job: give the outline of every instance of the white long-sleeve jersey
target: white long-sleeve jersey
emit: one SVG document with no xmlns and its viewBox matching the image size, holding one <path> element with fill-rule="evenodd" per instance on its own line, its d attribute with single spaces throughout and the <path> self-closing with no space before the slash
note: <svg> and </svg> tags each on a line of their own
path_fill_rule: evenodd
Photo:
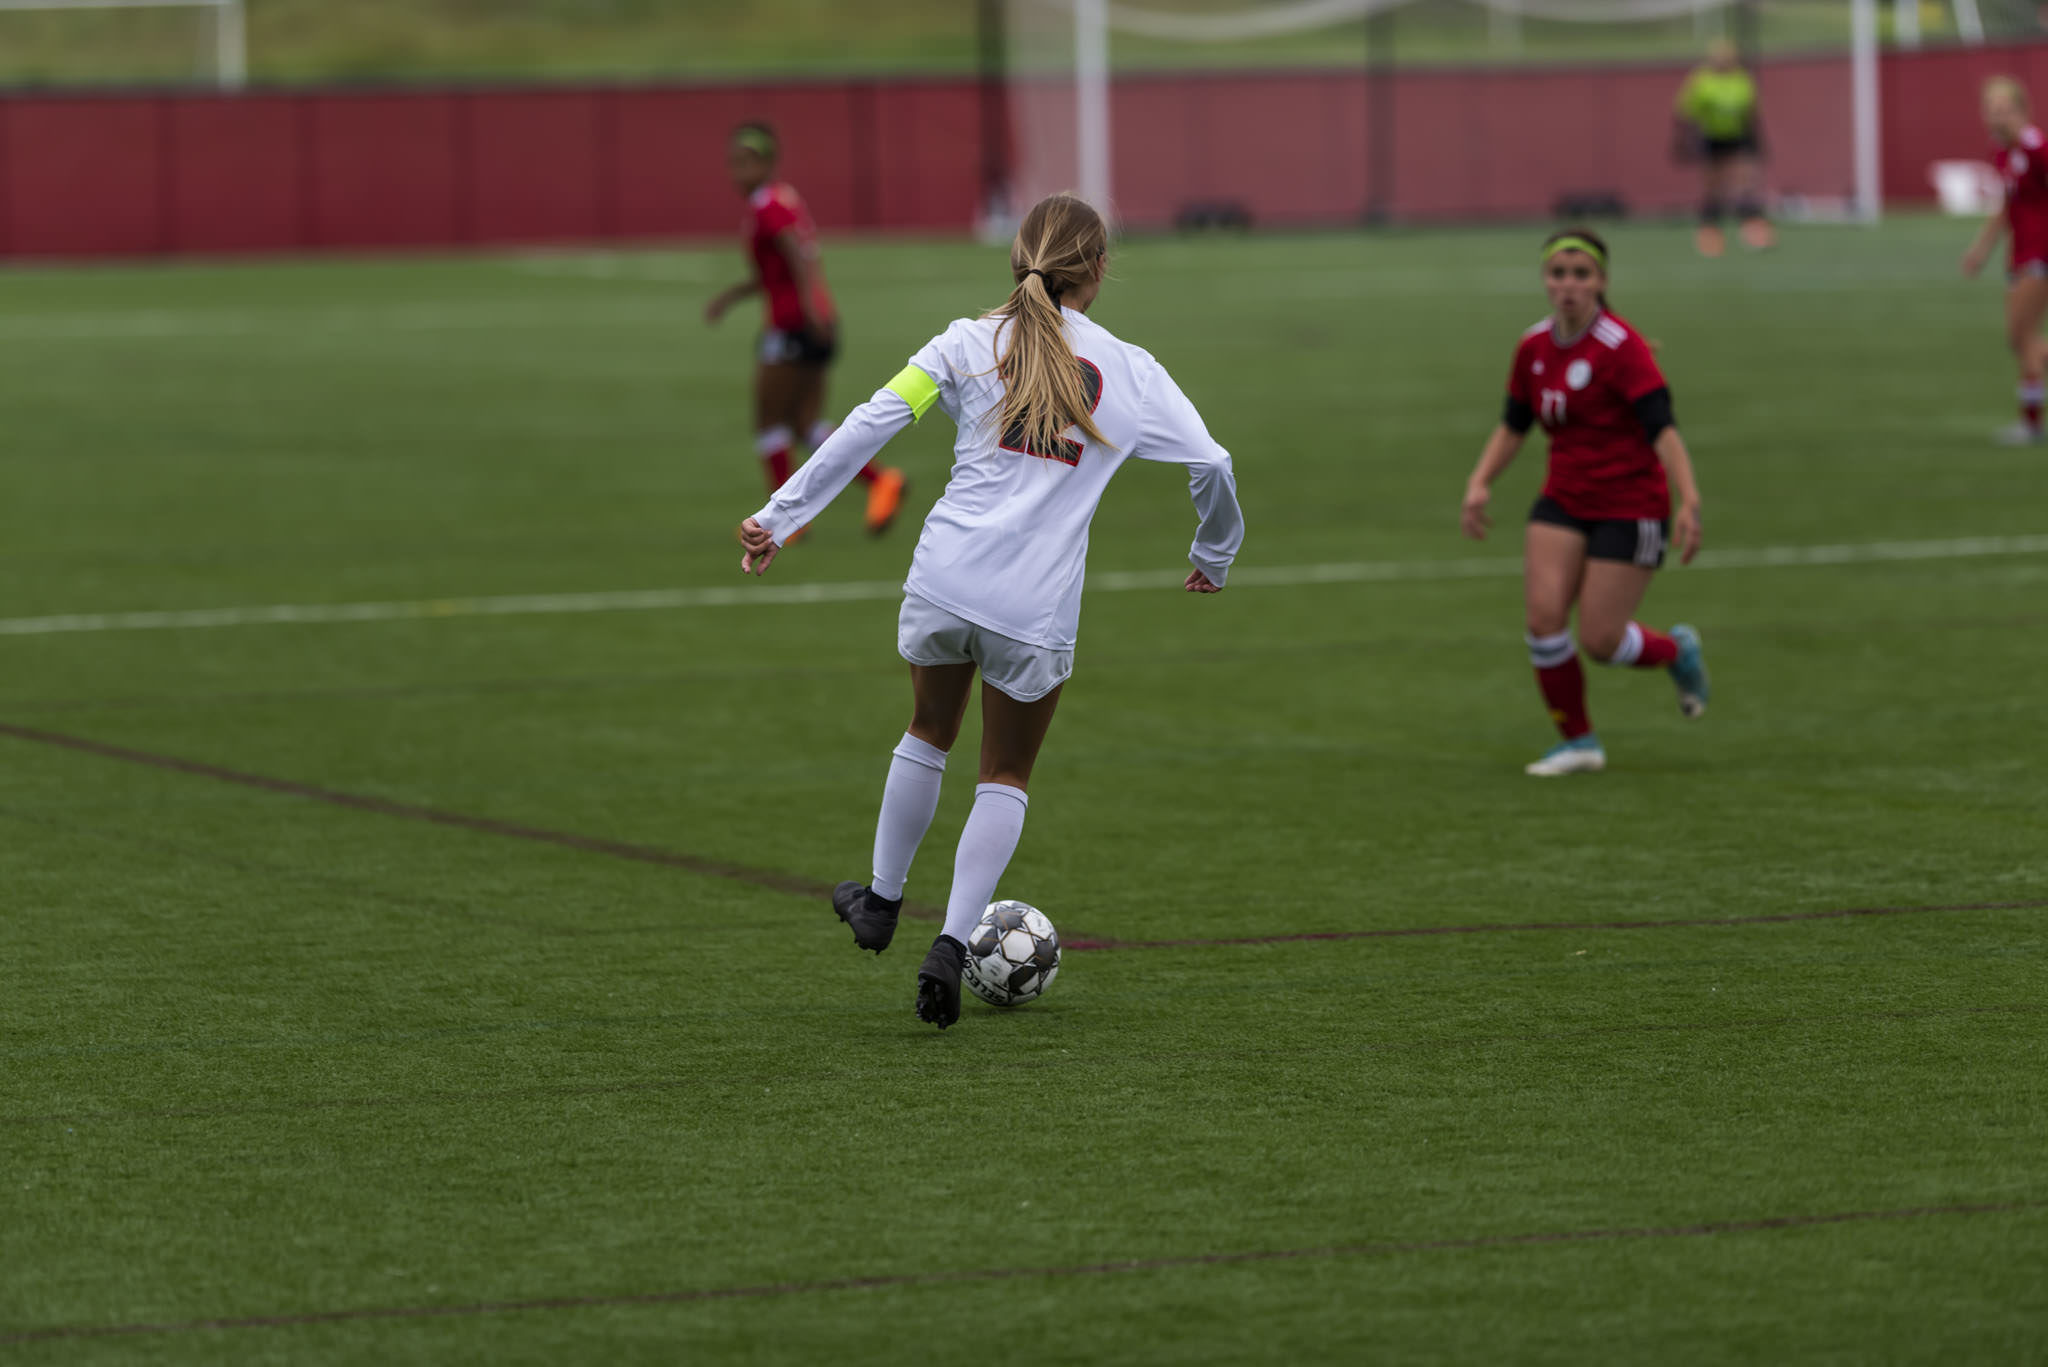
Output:
<svg viewBox="0 0 2048 1367">
<path fill-rule="evenodd" d="M 1243 538 L 1243 523 L 1229 454 L 1211 438 L 1193 405 L 1150 353 L 1122 341 L 1075 310 L 1064 309 L 1067 337 L 1097 398 L 1093 416 L 1109 444 L 1098 443 L 1071 427 L 1056 454 L 1027 453 L 1016 438 L 994 430 L 1004 390 L 996 371 L 1002 323 L 990 318 L 957 320 L 910 359 L 910 368 L 856 410 L 755 517 L 779 543 L 815 518 L 880 449 L 935 402 L 956 422 L 955 463 L 946 489 L 924 524 L 904 589 L 987 629 L 1046 648 L 1072 650 L 1076 643 L 1089 525 L 1108 483 L 1125 459 L 1135 457 L 1186 465 L 1199 522 L 1188 560 L 1221 587 Z"/>
</svg>

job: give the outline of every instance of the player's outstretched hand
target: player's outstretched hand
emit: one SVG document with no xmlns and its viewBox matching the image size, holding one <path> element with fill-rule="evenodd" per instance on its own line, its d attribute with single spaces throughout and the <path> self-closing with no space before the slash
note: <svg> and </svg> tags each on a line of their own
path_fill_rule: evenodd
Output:
<svg viewBox="0 0 2048 1367">
<path fill-rule="evenodd" d="M 1475 483 L 1467 486 L 1461 510 L 1461 528 L 1466 537 L 1476 540 L 1484 540 L 1492 522 L 1486 511 L 1490 498 L 1490 488 Z"/>
<path fill-rule="evenodd" d="M 1963 274 L 1969 278 L 1975 278 L 1980 274 L 1986 262 L 1987 254 L 1973 245 L 1964 255 L 1961 263 Z"/>
<path fill-rule="evenodd" d="M 1191 571 L 1184 583 L 1184 589 L 1189 592 L 1207 594 L 1221 593 L 1222 588 L 1213 583 L 1199 568 Z"/>
<path fill-rule="evenodd" d="M 1702 538 L 1702 521 L 1698 505 L 1682 505 L 1677 511 L 1673 529 L 1680 554 L 1680 564 L 1690 564 L 1700 549 Z"/>
<path fill-rule="evenodd" d="M 764 573 L 779 553 L 779 548 L 768 531 L 754 517 L 749 517 L 738 527 L 737 538 L 743 548 L 741 567 L 743 573 L 758 576 Z"/>
</svg>

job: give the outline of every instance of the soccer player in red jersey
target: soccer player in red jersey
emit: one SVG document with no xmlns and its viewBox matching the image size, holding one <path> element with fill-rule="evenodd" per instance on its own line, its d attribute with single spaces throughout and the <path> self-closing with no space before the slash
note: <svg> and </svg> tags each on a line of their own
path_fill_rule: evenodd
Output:
<svg viewBox="0 0 2048 1367">
<path fill-rule="evenodd" d="M 1999 76 L 1984 83 L 1981 113 L 1997 146 L 1995 160 L 2005 185 L 2004 206 L 1985 223 L 1963 258 L 1964 273 L 1974 277 L 1984 267 L 2001 236 L 2010 228 L 2011 239 L 2006 311 L 2006 340 L 2018 362 L 2021 421 L 1999 434 L 2002 443 L 2027 446 L 2043 442 L 2044 371 L 2048 371 L 2048 343 L 2041 335 L 2043 320 L 2048 317 L 2048 140 L 2031 121 L 2027 94 L 2017 80 Z"/>
<path fill-rule="evenodd" d="M 795 188 L 775 176 L 780 144 L 767 124 L 745 123 L 734 130 L 726 149 L 729 175 L 748 205 L 742 230 L 753 266 L 753 278 L 719 292 L 706 307 L 706 321 L 716 323 L 733 305 L 754 294 L 766 294 L 767 328 L 761 336 L 755 382 L 756 449 L 764 463 L 769 492 L 777 490 L 790 476 L 792 448 L 800 441 L 813 451 L 832 433 L 833 424 L 823 419 L 827 373 L 837 347 L 837 316 L 821 265 L 814 223 Z M 866 525 L 877 536 L 891 525 L 903 502 L 907 482 L 900 470 L 869 465 L 857 474 L 868 490 Z"/>
<path fill-rule="evenodd" d="M 1476 540 L 1486 536 L 1491 484 L 1516 456 L 1530 427 L 1540 422 L 1551 438 L 1547 479 L 1530 515 L 1525 538 L 1526 640 L 1542 694 L 1563 742 L 1525 768 L 1530 775 L 1553 776 L 1602 770 L 1606 759 L 1588 716 L 1585 682 L 1570 629 L 1571 611 L 1578 607 L 1579 644 L 1593 660 L 1616 666 L 1666 669 L 1676 685 L 1682 715 L 1700 716 L 1708 701 L 1708 680 L 1697 630 L 1681 624 L 1665 635 L 1633 620 L 1673 533 L 1682 562 L 1691 562 L 1701 542 L 1700 500 L 1688 451 L 1674 423 L 1670 391 L 1647 342 L 1606 306 L 1609 250 L 1602 239 L 1585 229 L 1570 229 L 1546 239 L 1540 260 L 1552 315 L 1525 332 L 1515 356 L 1503 418 L 1490 437 L 1468 482 L 1462 505 L 1463 533 Z M 1673 486 L 1680 500 L 1675 521 L 1670 516 Z"/>
</svg>

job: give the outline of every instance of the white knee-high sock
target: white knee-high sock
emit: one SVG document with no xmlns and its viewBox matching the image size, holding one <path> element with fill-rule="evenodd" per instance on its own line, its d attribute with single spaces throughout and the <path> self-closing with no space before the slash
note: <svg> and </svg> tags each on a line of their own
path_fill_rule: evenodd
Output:
<svg viewBox="0 0 2048 1367">
<path fill-rule="evenodd" d="M 900 899 L 914 856 L 936 812 L 947 754 L 907 732 L 894 749 L 883 796 L 874 845 L 872 887 L 876 895 L 892 901 Z"/>
<path fill-rule="evenodd" d="M 992 897 L 1021 836 L 1029 799 L 1023 790 L 1001 784 L 977 784 L 975 800 L 959 842 L 943 933 L 964 944 Z"/>
</svg>

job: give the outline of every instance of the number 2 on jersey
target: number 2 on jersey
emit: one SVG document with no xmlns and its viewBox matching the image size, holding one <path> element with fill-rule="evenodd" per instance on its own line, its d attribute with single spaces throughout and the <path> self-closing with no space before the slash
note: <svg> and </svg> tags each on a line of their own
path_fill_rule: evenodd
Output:
<svg viewBox="0 0 2048 1367">
<path fill-rule="evenodd" d="M 1028 446 L 1022 423 L 1013 426 L 1004 433 L 1001 443 L 1002 449 L 1060 462 L 1069 466 L 1077 466 L 1085 448 L 1082 443 L 1061 437 L 1058 444 L 1061 449 L 1055 452 L 1037 450 Z M 1077 358 L 1080 369 L 1080 376 L 1090 415 L 1094 413 L 1100 403 L 1103 385 L 1101 372 L 1092 362 Z"/>
</svg>

